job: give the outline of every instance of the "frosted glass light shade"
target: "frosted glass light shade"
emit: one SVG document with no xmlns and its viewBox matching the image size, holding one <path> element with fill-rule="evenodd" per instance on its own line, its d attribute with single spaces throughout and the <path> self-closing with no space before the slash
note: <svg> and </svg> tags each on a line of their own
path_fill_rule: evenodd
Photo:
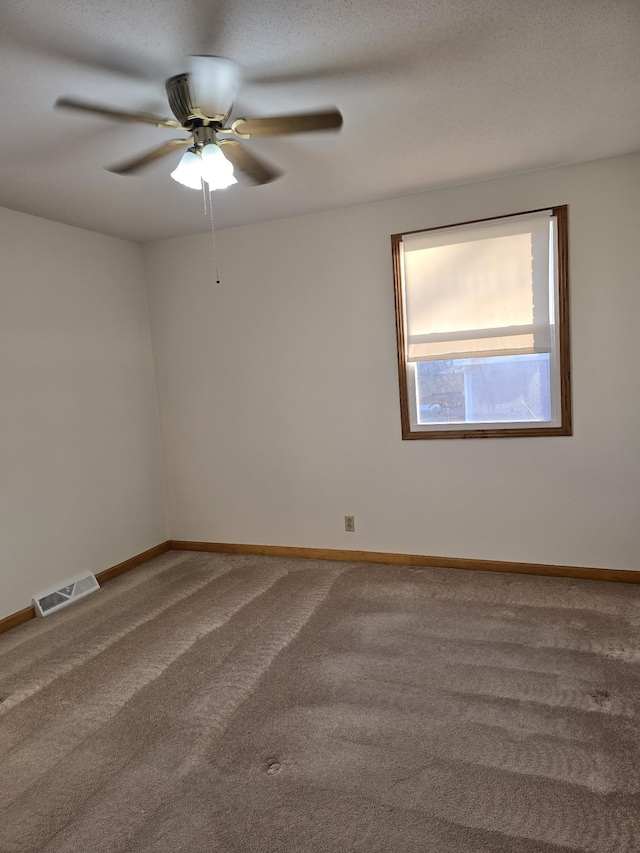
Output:
<svg viewBox="0 0 640 853">
<path fill-rule="evenodd" d="M 201 157 L 191 150 L 187 150 L 184 154 L 175 170 L 170 175 L 174 180 L 187 187 L 198 190 L 202 189 L 202 164 Z"/>
<path fill-rule="evenodd" d="M 220 149 L 217 144 L 212 143 L 204 145 L 201 156 L 201 174 L 202 178 L 208 185 L 209 190 L 223 189 L 238 182 L 233 174 L 233 166 Z"/>
</svg>

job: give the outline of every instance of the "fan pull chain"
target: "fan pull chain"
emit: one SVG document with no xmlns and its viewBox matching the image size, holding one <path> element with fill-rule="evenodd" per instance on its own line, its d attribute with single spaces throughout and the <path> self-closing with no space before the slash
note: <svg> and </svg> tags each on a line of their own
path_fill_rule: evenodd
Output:
<svg viewBox="0 0 640 853">
<path fill-rule="evenodd" d="M 210 192 L 209 195 L 209 209 L 211 228 L 212 242 L 213 246 L 214 260 L 215 273 L 216 279 L 216 284 L 220 286 L 220 281 L 219 277 L 218 266 L 217 251 L 215 233 L 212 200 Z"/>
<path fill-rule="evenodd" d="M 210 192 L 209 197 L 208 209 L 210 220 L 213 249 L 216 284 L 220 285 L 219 273 L 218 268 L 217 251 L 215 235 L 212 200 Z M 207 215 L 207 192 L 204 181 L 202 181 L 204 206 L 204 211 L 206 217 Z"/>
</svg>

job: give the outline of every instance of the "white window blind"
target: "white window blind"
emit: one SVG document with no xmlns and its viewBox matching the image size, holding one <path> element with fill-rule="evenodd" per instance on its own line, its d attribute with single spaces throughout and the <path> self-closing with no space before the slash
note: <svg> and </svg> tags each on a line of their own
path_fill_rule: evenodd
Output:
<svg viewBox="0 0 640 853">
<path fill-rule="evenodd" d="M 402 239 L 405 298 L 407 361 L 422 361 L 550 352 L 553 339 L 550 314 L 550 265 L 555 261 L 550 255 L 552 211 L 545 211 L 513 218 L 406 235 Z"/>
</svg>

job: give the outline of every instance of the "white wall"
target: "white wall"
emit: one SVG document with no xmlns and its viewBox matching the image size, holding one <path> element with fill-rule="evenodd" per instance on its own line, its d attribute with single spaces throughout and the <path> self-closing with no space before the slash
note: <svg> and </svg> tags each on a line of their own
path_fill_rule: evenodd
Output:
<svg viewBox="0 0 640 853">
<path fill-rule="evenodd" d="M 210 234 L 146 245 L 145 255 L 165 457 L 171 538 L 354 549 L 640 569 L 640 333 L 640 155 L 466 185 L 365 205 L 223 231 L 217 236 L 222 285 L 215 286 Z M 390 244 L 391 233 L 567 203 L 569 207 L 574 437 L 443 441 L 401 441 Z M 356 534 L 343 532 L 343 515 L 356 515 Z"/>
<path fill-rule="evenodd" d="M 86 570 L 98 572 L 164 541 L 167 537 L 153 366 L 140 246 L 0 208 L 0 618 L 29 605 L 33 595 Z"/>
</svg>

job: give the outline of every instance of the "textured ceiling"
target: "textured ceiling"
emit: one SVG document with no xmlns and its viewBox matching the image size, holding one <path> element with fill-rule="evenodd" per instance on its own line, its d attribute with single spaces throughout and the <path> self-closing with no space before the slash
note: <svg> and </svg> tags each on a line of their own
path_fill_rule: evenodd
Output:
<svg viewBox="0 0 640 853">
<path fill-rule="evenodd" d="M 200 196 L 168 178 L 179 153 L 152 166 L 142 177 L 117 177 L 101 167 L 153 147 L 175 132 L 52 110 L 59 95 L 168 115 L 163 84 L 166 77 L 185 70 L 184 56 L 205 52 L 232 57 L 244 66 L 246 77 L 234 115 L 298 112 L 336 104 L 345 115 L 342 132 L 252 141 L 250 148 L 286 171 L 282 179 L 264 186 L 239 185 L 213 195 L 218 228 L 410 193 L 434 187 L 640 151 L 640 1 L 631 0 L 349 0 L 1 0 L 0 19 L 0 205 L 141 242 L 207 229 Z"/>
</svg>

